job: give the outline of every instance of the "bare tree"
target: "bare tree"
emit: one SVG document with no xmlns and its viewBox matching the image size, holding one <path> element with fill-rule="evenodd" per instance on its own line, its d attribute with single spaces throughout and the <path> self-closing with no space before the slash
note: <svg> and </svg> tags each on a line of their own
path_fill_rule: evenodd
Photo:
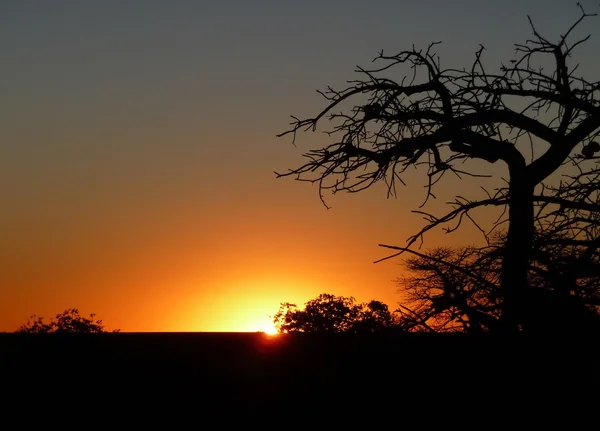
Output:
<svg viewBox="0 0 600 431">
<path fill-rule="evenodd" d="M 410 331 L 459 332 L 477 333 L 497 330 L 500 323 L 502 298 L 500 280 L 503 250 L 506 239 L 504 232 L 500 232 L 484 247 L 440 248 L 423 252 L 407 250 L 412 256 L 403 262 L 407 270 L 397 281 L 405 298 L 398 311 L 402 315 L 401 326 Z M 597 330 L 600 326 L 600 256 L 597 245 L 592 243 L 599 241 L 597 235 L 590 239 L 578 239 L 554 229 L 563 225 L 537 228 L 534 240 L 535 245 L 528 274 L 529 289 L 527 295 L 522 296 L 523 306 L 527 311 L 520 322 L 521 329 L 530 333 L 558 333 Z M 589 230 L 584 234 L 591 235 Z"/>
<path fill-rule="evenodd" d="M 327 117 L 334 125 L 328 132 L 334 142 L 324 147 L 306 152 L 307 163 L 283 173 L 276 173 L 278 177 L 293 176 L 298 180 L 318 183 L 321 199 L 325 190 L 359 192 L 382 180 L 387 184 L 389 194 L 395 195 L 397 184 L 410 166 L 425 167 L 429 180 L 427 197 L 431 196 L 434 186 L 449 172 L 461 177 L 475 174 L 459 166 L 469 159 L 476 159 L 490 163 L 503 162 L 508 168 L 507 187 L 488 194 L 488 199 L 472 200 L 457 197 L 449 214 L 439 217 L 424 213 L 427 224 L 390 258 L 400 255 L 433 228 L 452 222 L 460 223 L 473 209 L 491 205 L 506 209 L 508 227 L 503 252 L 500 276 L 501 294 L 501 328 L 515 332 L 523 319 L 525 298 L 528 294 L 528 275 L 535 239 L 534 208 L 545 180 L 567 163 L 571 163 L 579 145 L 585 157 L 593 157 L 600 147 L 595 140 L 600 133 L 600 81 L 591 81 L 576 75 L 577 65 L 571 66 L 569 61 L 576 48 L 590 37 L 571 42 L 570 38 L 579 24 L 595 14 L 587 14 L 580 5 L 581 16 L 555 43 L 542 36 L 529 18 L 533 36 L 523 44 L 516 44 L 516 57 L 507 65 L 502 65 L 498 73 L 488 72 L 482 61 L 484 47 L 480 47 L 471 66 L 463 69 L 442 68 L 433 43 L 425 50 L 410 49 L 391 56 L 381 52 L 375 60 L 386 64 L 371 70 L 359 68 L 362 79 L 350 82 L 347 88 L 339 91 L 329 87 L 322 94 L 329 103 L 314 118 L 300 119 L 295 117 L 291 128 L 278 136 L 293 135 L 295 141 L 297 132 L 313 130 Z M 406 75 L 399 82 L 386 76 L 394 68 L 404 68 Z"/>
<path fill-rule="evenodd" d="M 500 315 L 499 280 L 500 269 L 498 263 L 498 249 L 494 247 L 481 248 L 473 247 L 454 248 L 438 248 L 425 253 L 409 250 L 412 256 L 403 263 L 409 271 L 397 280 L 406 298 L 397 311 L 401 314 L 401 326 L 410 331 L 457 332 L 479 333 L 497 329 Z"/>
<path fill-rule="evenodd" d="M 582 331 L 598 328 L 600 321 L 600 173 L 598 158 L 584 149 L 583 154 L 572 158 L 573 174 L 563 176 L 557 185 L 540 188 L 540 192 L 534 195 L 534 219 L 535 233 L 529 271 L 529 292 L 520 299 L 526 311 L 520 323 L 523 330 L 530 332 L 547 332 Z M 489 239 L 487 247 L 443 248 L 422 253 L 407 250 L 413 256 L 404 263 L 410 274 L 398 279 L 402 292 L 407 295 L 407 303 L 401 304 L 399 312 L 403 315 L 403 323 L 409 330 L 425 330 L 478 332 L 497 328 L 501 265 L 501 259 L 506 240 L 505 232 L 498 231 Z M 500 189 L 496 196 L 506 196 L 507 189 Z"/>
</svg>

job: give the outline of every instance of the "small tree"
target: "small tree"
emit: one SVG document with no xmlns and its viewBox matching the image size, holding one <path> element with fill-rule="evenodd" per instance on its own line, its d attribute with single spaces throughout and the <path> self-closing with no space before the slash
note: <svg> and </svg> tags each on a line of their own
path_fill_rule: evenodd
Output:
<svg viewBox="0 0 600 431">
<path fill-rule="evenodd" d="M 387 305 L 377 301 L 372 301 L 366 304 L 357 304 L 354 298 L 350 297 L 335 296 L 330 294 L 321 294 L 315 299 L 308 301 L 303 309 L 299 309 L 296 304 L 282 303 L 278 311 L 273 317 L 273 321 L 279 333 L 297 332 L 314 333 L 350 332 L 354 333 L 377 332 L 396 327 L 396 319 L 389 310 Z"/>
<path fill-rule="evenodd" d="M 571 42 L 570 38 L 579 24 L 591 16 L 581 8 L 581 17 L 555 42 L 542 36 L 529 19 L 534 38 L 516 46 L 517 56 L 497 72 L 489 72 L 482 63 L 483 46 L 477 51 L 472 65 L 462 69 L 442 68 L 434 42 L 426 50 L 405 50 L 393 55 L 380 54 L 375 60 L 384 62 L 383 66 L 369 70 L 358 68 L 364 79 L 353 81 L 343 90 L 328 89 L 321 93 L 327 100 L 326 106 L 313 117 L 304 119 L 294 118 L 292 128 L 277 136 L 292 134 L 295 140 L 298 131 L 313 130 L 327 117 L 334 125 L 328 133 L 334 141 L 329 145 L 305 153 L 308 162 L 277 177 L 293 176 L 302 181 L 317 182 L 322 201 L 324 191 L 361 191 L 380 181 L 385 181 L 390 195 L 395 195 L 397 184 L 409 167 L 424 167 L 428 175 L 428 199 L 436 184 L 448 173 L 461 177 L 476 174 L 462 166 L 464 162 L 473 159 L 492 164 L 502 161 L 508 169 L 507 187 L 489 193 L 485 200 L 457 197 L 450 212 L 440 218 L 423 212 L 428 223 L 390 258 L 400 255 L 433 228 L 458 220 L 458 226 L 476 208 L 487 206 L 505 207 L 508 227 L 500 263 L 500 316 L 502 331 L 516 331 L 527 318 L 526 299 L 529 295 L 529 272 L 535 241 L 534 210 L 536 203 L 550 203 L 542 193 L 546 181 L 564 165 L 572 162 L 579 168 L 582 161 L 575 161 L 579 152 L 585 160 L 593 159 L 600 146 L 595 139 L 600 135 L 600 81 L 589 80 L 574 74 L 578 66 L 569 64 L 575 49 L 590 36 Z M 399 80 L 391 79 L 391 70 L 404 67 L 404 77 Z M 563 209 L 573 207 L 568 199 L 557 204 Z"/>
<path fill-rule="evenodd" d="M 95 314 L 90 314 L 90 318 L 82 317 L 77 309 L 67 309 L 52 319 L 47 323 L 44 322 L 44 318 L 35 315 L 31 316 L 27 323 L 19 327 L 15 332 L 24 333 L 100 333 L 107 332 L 102 321 L 95 318 Z M 112 332 L 119 332 L 118 329 Z"/>
</svg>

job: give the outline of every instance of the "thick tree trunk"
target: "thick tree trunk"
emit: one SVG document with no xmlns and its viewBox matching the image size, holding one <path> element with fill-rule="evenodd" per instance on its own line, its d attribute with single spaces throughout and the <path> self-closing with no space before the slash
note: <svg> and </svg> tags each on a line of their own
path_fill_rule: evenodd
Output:
<svg viewBox="0 0 600 431">
<path fill-rule="evenodd" d="M 534 213 L 533 198 L 534 186 L 525 174 L 524 170 L 520 169 L 516 172 L 511 172 L 511 179 L 509 185 L 509 224 L 504 255 L 501 278 L 501 286 L 503 295 L 502 326 L 506 332 L 516 332 L 524 317 L 527 312 L 528 282 L 528 270 L 532 253 L 534 234 Z"/>
</svg>

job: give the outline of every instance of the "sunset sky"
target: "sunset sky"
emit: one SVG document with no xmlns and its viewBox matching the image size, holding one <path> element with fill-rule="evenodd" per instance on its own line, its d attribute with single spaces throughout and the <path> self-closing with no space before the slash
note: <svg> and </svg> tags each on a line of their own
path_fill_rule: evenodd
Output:
<svg viewBox="0 0 600 431">
<path fill-rule="evenodd" d="M 324 103 L 315 90 L 343 86 L 358 65 L 368 66 L 380 49 L 391 52 L 443 40 L 437 51 L 447 67 L 469 64 L 480 43 L 486 47 L 485 62 L 493 69 L 512 58 L 514 44 L 530 36 L 526 15 L 531 14 L 541 32 L 554 40 L 579 16 L 576 1 L 556 0 L 289 1 L 285 0 L 161 1 L 157 0 L 47 1 L 0 1 L 0 302 L 0 331 L 12 331 L 33 314 L 50 317 L 70 307 L 99 315 L 108 327 L 129 331 L 253 331 L 270 328 L 268 315 L 276 312 L 280 301 L 303 303 L 323 292 L 355 297 L 358 301 L 381 300 L 393 309 L 400 299 L 394 279 L 403 272 L 398 259 L 372 264 L 388 254 L 378 243 L 401 244 L 423 224 L 421 217 L 410 213 L 425 198 L 421 172 L 410 176 L 398 199 L 387 199 L 383 186 L 360 194 L 328 196 L 329 211 L 321 204 L 315 187 L 289 179 L 276 179 L 274 173 L 299 165 L 302 153 L 327 141 L 323 133 L 300 134 L 296 149 L 289 138 L 274 136 L 288 128 L 289 115 L 312 116 Z M 576 54 L 583 76 L 600 75 L 600 31 Z M 479 188 L 481 181 L 447 182 L 438 189 L 438 202 L 426 208 L 441 213 L 445 201 Z M 435 231 L 424 245 L 461 244 L 480 240 L 472 227 L 451 236 Z M 582 28 L 589 33 L 600 27 L 597 17 Z M 582 1 L 591 13 L 599 10 L 598 1 Z M 503 173 L 501 165 L 488 171 Z"/>
</svg>

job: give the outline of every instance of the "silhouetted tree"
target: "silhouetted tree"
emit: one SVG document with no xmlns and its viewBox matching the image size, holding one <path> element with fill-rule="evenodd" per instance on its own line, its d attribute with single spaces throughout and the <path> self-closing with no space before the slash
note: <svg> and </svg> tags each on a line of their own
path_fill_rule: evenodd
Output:
<svg viewBox="0 0 600 431">
<path fill-rule="evenodd" d="M 305 119 L 294 118 L 291 129 L 277 136 L 292 134 L 295 140 L 298 131 L 315 129 L 326 117 L 335 124 L 328 133 L 335 141 L 329 145 L 306 153 L 307 162 L 300 167 L 276 176 L 295 176 L 298 180 L 318 183 L 321 200 L 324 190 L 357 192 L 385 180 L 389 194 L 395 195 L 397 183 L 408 168 L 425 166 L 429 179 L 426 203 L 435 185 L 449 172 L 461 177 L 475 174 L 462 166 L 465 161 L 474 159 L 493 164 L 500 161 L 508 167 L 507 186 L 479 200 L 457 197 L 450 212 L 440 217 L 423 213 L 428 223 L 389 259 L 405 252 L 428 231 L 451 222 L 458 223 L 448 231 L 457 229 L 465 217 L 471 219 L 470 211 L 485 206 L 505 207 L 508 226 L 500 260 L 500 286 L 499 317 L 502 331 L 519 330 L 526 319 L 529 290 L 529 272 L 534 250 L 536 203 L 557 203 L 562 209 L 573 208 L 570 201 L 549 202 L 543 194 L 545 182 L 565 164 L 572 163 L 578 151 L 586 161 L 593 159 L 600 146 L 595 140 L 600 133 L 600 81 L 591 81 L 575 75 L 577 67 L 569 63 L 575 48 L 587 40 L 589 36 L 571 43 L 570 38 L 578 25 L 593 14 L 588 14 L 581 8 L 581 17 L 555 42 L 543 37 L 529 19 L 534 38 L 516 46 L 516 58 L 496 72 L 489 72 L 482 63 L 483 46 L 477 51 L 472 66 L 461 69 L 442 68 L 433 43 L 425 50 L 410 49 L 391 56 L 382 53 L 374 60 L 386 62 L 381 67 L 369 70 L 358 68 L 364 79 L 353 81 L 342 91 L 329 87 L 322 94 L 328 101 L 327 106 L 313 117 Z M 403 68 L 404 78 L 397 80 L 390 79 L 393 68 Z"/>
<path fill-rule="evenodd" d="M 562 177 L 557 185 L 542 188 L 535 198 L 534 223 L 536 227 L 528 277 L 529 285 L 528 294 L 523 297 L 527 312 L 521 323 L 524 330 L 541 331 L 585 330 L 598 327 L 600 316 L 600 169 L 597 164 L 598 156 L 583 155 L 572 157 L 576 172 Z M 493 236 L 487 247 L 433 250 L 423 254 L 409 250 L 413 257 L 404 262 L 411 275 L 399 279 L 401 290 L 407 294 L 409 303 L 400 306 L 403 324 L 412 330 L 461 331 L 475 332 L 497 328 L 500 294 L 501 257 L 506 238 L 503 232 Z"/>
<path fill-rule="evenodd" d="M 308 301 L 303 309 L 299 309 L 296 304 L 282 303 L 278 311 L 272 318 L 279 333 L 300 332 L 350 332 L 355 333 L 376 332 L 397 327 L 397 321 L 395 317 L 389 310 L 387 305 L 378 301 L 371 301 L 366 304 L 362 303 L 357 304 L 354 298 L 350 297 L 335 296 L 330 294 L 321 294 L 315 299 Z"/>
<path fill-rule="evenodd" d="M 440 248 L 424 253 L 409 250 L 415 255 L 404 262 L 409 274 L 397 279 L 402 291 L 406 296 L 398 311 L 402 315 L 401 322 L 405 329 L 413 331 L 455 332 L 457 331 L 475 333 L 492 330 L 497 328 L 500 315 L 499 276 L 501 269 L 497 258 L 500 254 L 493 250 L 471 247 L 461 248 Z"/>
<path fill-rule="evenodd" d="M 81 316 L 78 309 L 67 309 L 52 319 L 47 323 L 44 322 L 44 318 L 35 315 L 31 316 L 27 323 L 19 327 L 15 332 L 24 333 L 100 333 L 107 332 L 101 320 L 95 319 L 95 314 L 91 314 L 89 318 Z M 112 332 L 119 332 L 118 329 Z"/>
<path fill-rule="evenodd" d="M 402 324 L 407 330 L 452 331 L 479 332 L 497 329 L 500 322 L 501 298 L 500 282 L 502 249 L 505 241 L 505 235 L 497 235 L 488 247 L 443 248 L 421 253 L 409 250 L 414 255 L 404 262 L 410 274 L 397 280 L 408 299 L 399 309 Z M 600 257 L 597 246 L 598 236 L 594 236 L 587 241 L 546 226 L 546 230 L 538 229 L 534 241 L 535 246 L 528 274 L 529 290 L 523 301 L 527 311 L 521 323 L 522 329 L 528 332 L 545 332 L 584 331 L 590 329 L 600 329 Z M 580 222 L 578 234 L 591 235 L 591 229 L 585 229 Z"/>
</svg>

